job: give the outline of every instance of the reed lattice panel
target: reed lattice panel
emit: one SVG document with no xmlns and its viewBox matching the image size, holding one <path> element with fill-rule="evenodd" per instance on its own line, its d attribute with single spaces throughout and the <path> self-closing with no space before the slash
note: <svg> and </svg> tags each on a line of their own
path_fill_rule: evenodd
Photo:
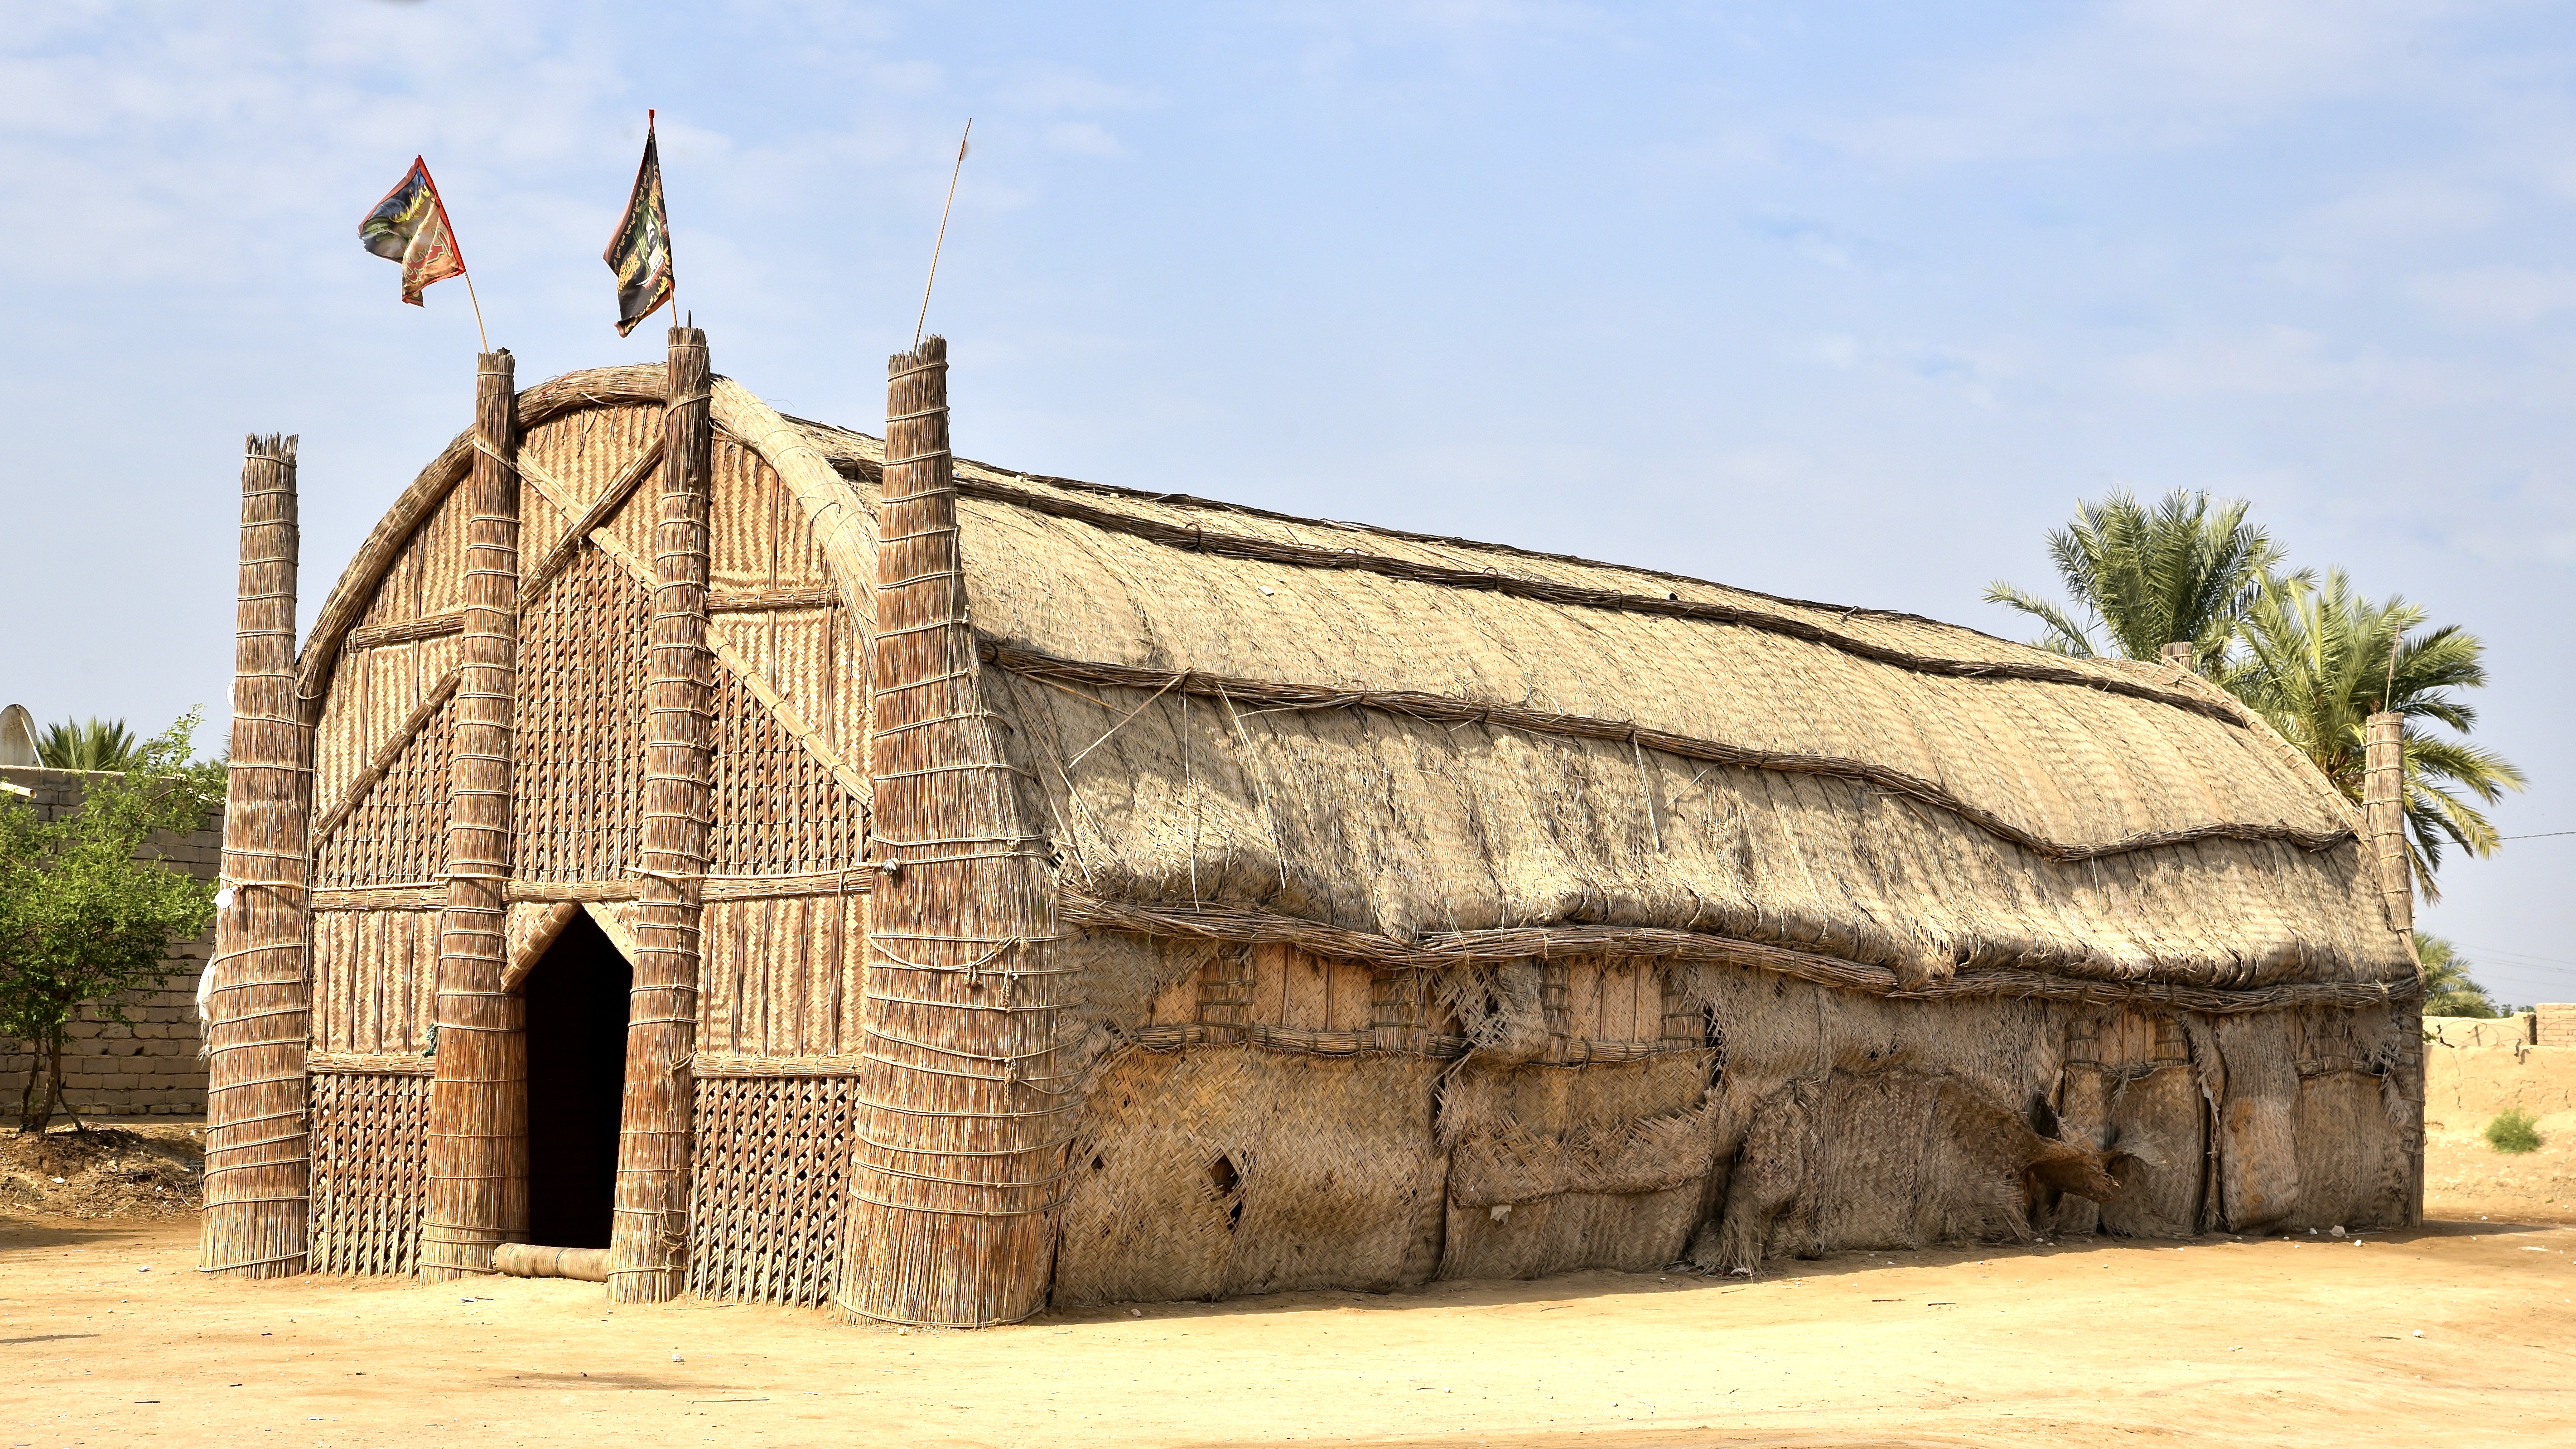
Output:
<svg viewBox="0 0 2576 1449">
<path fill-rule="evenodd" d="M 449 761 L 453 731 L 452 700 L 433 713 L 316 851 L 314 885 L 328 887 L 419 881 L 436 877 L 444 868 Z"/>
<path fill-rule="evenodd" d="M 318 1272 L 400 1276 L 413 1272 L 426 1201 L 427 1133 L 431 1077 L 425 1073 L 317 1072 L 312 1077 L 311 1116 L 312 1174 L 310 1268 Z"/>
<path fill-rule="evenodd" d="M 859 805 L 831 774 L 732 673 L 719 671 L 715 690 L 716 734 L 712 754 L 714 801 L 711 868 L 719 874 L 782 874 L 840 868 L 860 859 L 862 824 Z"/>
<path fill-rule="evenodd" d="M 700 1297 L 815 1306 L 827 1301 L 836 1271 L 856 1077 L 847 1076 L 700 1078 L 696 1084 L 689 1291 Z"/>
<path fill-rule="evenodd" d="M 620 879 L 641 836 L 649 596 L 620 563 L 586 544 L 522 616 L 516 706 L 514 775 L 515 873 L 524 878 L 559 882 Z"/>
</svg>

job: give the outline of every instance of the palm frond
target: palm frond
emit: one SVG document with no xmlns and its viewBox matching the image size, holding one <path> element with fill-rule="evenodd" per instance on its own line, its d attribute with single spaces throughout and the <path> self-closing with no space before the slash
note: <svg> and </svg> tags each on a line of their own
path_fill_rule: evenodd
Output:
<svg viewBox="0 0 2576 1449">
<path fill-rule="evenodd" d="M 2070 616 L 2063 607 L 1999 580 L 1989 585 L 1984 597 L 1985 602 L 2003 605 L 2038 619 L 2046 631 L 2034 646 L 2072 657 L 2090 658 L 2096 655 L 2088 629 Z"/>
</svg>

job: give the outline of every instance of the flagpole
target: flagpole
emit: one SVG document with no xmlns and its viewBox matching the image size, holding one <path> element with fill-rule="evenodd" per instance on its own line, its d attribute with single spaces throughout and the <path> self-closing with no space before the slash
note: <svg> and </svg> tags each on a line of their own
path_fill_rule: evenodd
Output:
<svg viewBox="0 0 2576 1449">
<path fill-rule="evenodd" d="M 676 298 L 676 266 L 674 262 L 668 265 L 669 281 L 666 303 L 669 308 L 668 321 L 674 328 L 683 324 Z M 667 186 L 662 186 L 662 210 L 665 233 L 666 253 L 676 253 L 668 234 Z M 655 140 L 657 109 L 648 108 L 648 146 L 652 146 Z M 661 182 L 658 152 L 656 147 L 655 166 L 657 183 Z"/>
<path fill-rule="evenodd" d="M 972 121 L 969 117 L 961 136 L 960 147 L 952 173 L 952 179 L 943 211 L 920 314 L 917 321 L 913 347 L 918 349 L 922 332 L 926 324 L 926 316 L 941 250 L 944 246 L 944 234 L 963 162 L 966 156 Z"/>
<path fill-rule="evenodd" d="M 479 308 L 479 298 L 476 294 L 469 269 L 459 271 L 468 283 L 469 297 L 477 323 L 478 339 L 482 345 L 482 352 L 487 354 L 491 352 L 482 317 Z"/>
</svg>

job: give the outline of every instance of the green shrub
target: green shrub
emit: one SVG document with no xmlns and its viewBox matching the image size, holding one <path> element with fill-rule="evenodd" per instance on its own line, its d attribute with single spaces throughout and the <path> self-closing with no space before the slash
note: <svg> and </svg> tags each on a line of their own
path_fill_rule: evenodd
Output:
<svg viewBox="0 0 2576 1449">
<path fill-rule="evenodd" d="M 2484 1130 L 2484 1138 L 2495 1150 L 2508 1153 L 2527 1153 L 2538 1149 L 2542 1142 L 2534 1117 L 2526 1110 L 2516 1107 L 2507 1109 L 2495 1117 Z"/>
</svg>

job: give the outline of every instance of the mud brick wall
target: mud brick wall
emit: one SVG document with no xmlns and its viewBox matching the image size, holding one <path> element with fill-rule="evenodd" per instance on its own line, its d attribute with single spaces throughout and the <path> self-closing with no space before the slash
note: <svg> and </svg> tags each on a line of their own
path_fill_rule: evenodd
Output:
<svg viewBox="0 0 2576 1449">
<path fill-rule="evenodd" d="M 143 991 L 124 1001 L 132 1027 L 101 1020 L 82 1020 L 73 1026 L 65 1064 L 65 1104 L 79 1114 L 100 1116 L 201 1115 L 205 1109 L 207 1069 L 199 1057 L 201 1038 L 193 998 L 213 946 L 210 936 L 175 945 L 167 958 L 170 975 L 161 988 Z M 0 781 L 31 790 L 38 813 L 51 820 L 78 807 L 87 775 L 83 772 L 0 766 Z M 220 864 L 221 814 L 204 830 L 184 839 L 162 838 L 152 850 L 203 879 L 215 879 Z M 0 1110 L 15 1111 L 36 1058 L 25 1042 L 0 1037 Z"/>
</svg>

